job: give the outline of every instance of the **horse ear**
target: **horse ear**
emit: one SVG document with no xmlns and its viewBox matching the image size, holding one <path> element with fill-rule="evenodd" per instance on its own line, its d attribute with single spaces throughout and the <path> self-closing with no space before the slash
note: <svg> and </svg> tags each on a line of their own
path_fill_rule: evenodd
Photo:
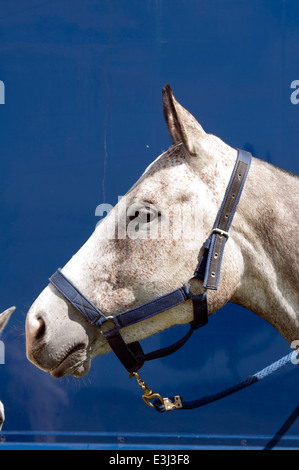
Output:
<svg viewBox="0 0 299 470">
<path fill-rule="evenodd" d="M 201 155 L 203 148 L 202 150 L 201 140 L 206 138 L 207 136 L 203 129 L 196 119 L 182 106 L 178 102 L 175 98 L 170 85 L 166 85 L 162 91 L 164 116 L 172 139 L 174 144 L 183 143 L 183 144 L 190 155 L 194 156 Z"/>
<path fill-rule="evenodd" d="M 0 315 L 0 333 L 3 330 L 9 320 L 11 315 L 15 309 L 15 307 L 12 307 L 8 309 L 1 314 Z"/>
</svg>

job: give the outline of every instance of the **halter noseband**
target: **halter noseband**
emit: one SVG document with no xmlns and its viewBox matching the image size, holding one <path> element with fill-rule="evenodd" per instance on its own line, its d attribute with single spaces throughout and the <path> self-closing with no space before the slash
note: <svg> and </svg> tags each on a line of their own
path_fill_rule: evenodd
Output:
<svg viewBox="0 0 299 470">
<path fill-rule="evenodd" d="M 175 352 L 186 343 L 194 331 L 208 323 L 208 305 L 206 292 L 197 296 L 191 293 L 187 284 L 165 295 L 134 308 L 112 316 L 107 316 L 80 292 L 78 288 L 58 269 L 49 280 L 52 284 L 84 317 L 88 322 L 99 329 L 118 358 L 130 374 L 130 376 L 135 376 L 144 392 L 143 399 L 150 406 L 155 407 L 157 406 L 149 401 L 158 398 L 162 405 L 168 410 L 181 407 L 180 398 L 175 396 L 171 402 L 168 398 L 164 399 L 158 394 L 149 389 L 139 376 L 137 372 L 143 365 L 145 361 L 163 357 Z M 192 278 L 203 280 L 203 289 L 217 290 L 219 282 L 222 258 L 230 227 L 247 177 L 251 162 L 251 154 L 243 150 L 238 150 L 238 156 L 220 209 L 213 228 L 204 245 L 204 251 Z M 154 316 L 175 307 L 188 300 L 192 300 L 194 317 L 190 325 L 190 330 L 183 338 L 170 346 L 145 354 L 139 342 L 134 342 L 130 344 L 126 344 L 120 332 L 121 329 Z"/>
</svg>

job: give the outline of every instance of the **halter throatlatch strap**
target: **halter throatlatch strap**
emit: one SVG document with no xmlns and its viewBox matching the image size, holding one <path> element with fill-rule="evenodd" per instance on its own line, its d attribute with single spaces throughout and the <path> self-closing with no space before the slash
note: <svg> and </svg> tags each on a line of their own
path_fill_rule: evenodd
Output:
<svg viewBox="0 0 299 470">
<path fill-rule="evenodd" d="M 49 279 L 52 284 L 84 317 L 88 322 L 98 328 L 106 339 L 114 352 L 131 376 L 135 376 L 144 392 L 143 398 L 147 404 L 158 409 L 155 403 L 151 403 L 150 400 L 158 401 L 160 412 L 162 405 L 163 410 L 182 409 L 182 400 L 179 395 L 172 399 L 162 398 L 159 394 L 152 392 L 140 378 L 137 372 L 142 366 L 145 361 L 163 357 L 175 352 L 185 344 L 195 330 L 207 324 L 209 315 L 207 297 L 206 292 L 197 296 L 191 293 L 187 284 L 176 290 L 144 304 L 113 316 L 107 316 L 88 299 L 84 296 L 78 288 L 59 270 Z M 223 253 L 228 234 L 249 169 L 251 160 L 251 154 L 242 150 L 238 150 L 238 157 L 220 209 L 211 233 L 204 245 L 204 253 L 194 273 L 194 278 L 203 280 L 203 288 L 208 289 L 217 289 L 219 281 Z M 181 304 L 181 303 L 191 300 L 193 305 L 193 319 L 190 325 L 190 329 L 184 337 L 170 346 L 145 354 L 138 342 L 127 344 L 122 337 L 120 330 L 125 327 L 147 319 Z"/>
<path fill-rule="evenodd" d="M 220 209 L 213 228 L 210 235 L 204 245 L 204 253 L 195 271 L 194 277 L 203 280 L 203 288 L 216 290 L 218 287 L 220 276 L 221 265 L 225 244 L 229 236 L 228 232 L 231 225 L 249 170 L 251 161 L 251 154 L 243 150 L 238 150 L 238 156 Z"/>
</svg>

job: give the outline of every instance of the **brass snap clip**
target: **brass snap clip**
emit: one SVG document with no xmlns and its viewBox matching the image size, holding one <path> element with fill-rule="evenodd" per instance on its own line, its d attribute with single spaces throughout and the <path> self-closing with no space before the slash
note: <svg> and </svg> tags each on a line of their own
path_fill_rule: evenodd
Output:
<svg viewBox="0 0 299 470">
<path fill-rule="evenodd" d="M 144 392 L 143 396 L 142 397 L 145 403 L 149 406 L 155 408 L 154 404 L 149 401 L 158 398 L 160 402 L 164 407 L 166 411 L 170 411 L 174 409 L 178 409 L 182 408 L 182 404 L 181 397 L 179 396 L 174 397 L 174 402 L 172 402 L 167 398 L 163 398 L 160 394 L 153 391 L 149 388 L 143 380 L 142 380 L 137 372 L 133 372 L 133 374 L 137 380 L 138 383 Z"/>
<path fill-rule="evenodd" d="M 153 407 L 154 407 L 153 403 L 152 403 L 148 400 L 154 400 L 152 399 L 158 398 L 160 401 L 162 405 L 164 405 L 164 401 L 160 394 L 152 391 L 140 377 L 138 373 L 137 372 L 133 372 L 133 374 L 137 380 L 138 383 L 144 392 L 143 396 L 142 397 L 144 401 L 148 406 Z"/>
</svg>

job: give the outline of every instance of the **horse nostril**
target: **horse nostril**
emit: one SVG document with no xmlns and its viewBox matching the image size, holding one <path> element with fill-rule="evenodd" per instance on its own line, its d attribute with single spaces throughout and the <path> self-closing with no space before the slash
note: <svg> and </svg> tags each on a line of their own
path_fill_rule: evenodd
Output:
<svg viewBox="0 0 299 470">
<path fill-rule="evenodd" d="M 44 346 L 46 330 L 47 330 L 46 323 L 43 316 L 42 316 L 41 312 L 37 313 L 30 312 L 26 319 L 26 350 L 27 358 L 32 362 L 37 365 L 40 351 L 42 350 Z"/>
<path fill-rule="evenodd" d="M 46 326 L 44 320 L 43 321 L 42 317 L 38 316 L 36 319 L 39 324 L 39 325 L 36 331 L 35 336 L 35 340 L 41 340 L 44 335 L 46 330 Z"/>
<path fill-rule="evenodd" d="M 38 342 L 42 339 L 45 334 L 46 329 L 46 325 L 44 320 L 43 319 L 40 315 L 36 316 L 33 316 L 28 320 L 26 325 L 27 327 L 27 337 L 30 347 L 32 347 Z"/>
</svg>

